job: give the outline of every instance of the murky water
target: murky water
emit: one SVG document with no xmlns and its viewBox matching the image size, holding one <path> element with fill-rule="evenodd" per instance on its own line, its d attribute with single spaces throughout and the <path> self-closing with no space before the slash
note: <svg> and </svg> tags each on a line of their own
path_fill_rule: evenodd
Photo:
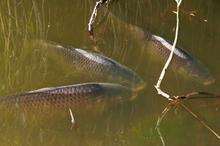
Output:
<svg viewBox="0 0 220 146">
<path fill-rule="evenodd" d="M 96 44 L 91 41 L 86 30 L 89 17 L 94 5 L 94 1 L 84 0 L 59 1 L 53 0 L 48 1 L 42 0 L 0 0 L 0 81 L 0 95 L 4 96 L 41 88 L 69 85 L 88 82 L 103 82 L 107 80 L 86 74 L 78 74 L 64 62 L 39 48 L 31 47 L 28 43 L 34 40 L 50 40 L 65 45 L 70 45 L 90 51 L 94 51 L 111 58 L 135 71 L 145 82 L 146 86 L 135 99 L 111 105 L 82 108 L 73 112 L 78 127 L 72 129 L 68 109 L 63 108 L 44 111 L 21 110 L 9 111 L 3 108 L 0 112 L 0 137 L 1 145 L 80 145 L 96 146 L 111 145 L 138 145 L 162 145 L 155 128 L 157 118 L 167 103 L 165 99 L 157 95 L 153 86 L 156 82 L 163 65 L 156 56 L 149 55 L 143 44 L 140 33 L 134 32 L 127 28 L 126 24 L 132 24 L 168 40 L 174 40 L 175 19 L 174 11 L 176 6 L 173 0 L 128 0 L 121 0 L 110 6 L 111 14 L 106 13 L 105 8 L 100 12 L 104 13 L 99 16 L 95 31 Z M 218 0 L 201 0 L 183 1 L 180 14 L 181 19 L 178 45 L 191 53 L 207 67 L 215 79 L 215 83 L 207 86 L 170 68 L 162 85 L 167 91 L 173 94 L 182 94 L 190 91 L 199 90 L 219 93 L 220 77 L 219 60 L 220 20 L 220 4 Z M 161 130 L 165 138 L 167 145 L 179 146 L 192 145 L 204 146 L 208 145 L 215 146 L 219 145 L 220 141 L 182 109 L 178 109 L 170 112 L 161 126 Z M 199 115 L 218 132 L 220 132 L 219 120 L 219 100 L 203 99 L 187 102 L 188 106 Z"/>
</svg>

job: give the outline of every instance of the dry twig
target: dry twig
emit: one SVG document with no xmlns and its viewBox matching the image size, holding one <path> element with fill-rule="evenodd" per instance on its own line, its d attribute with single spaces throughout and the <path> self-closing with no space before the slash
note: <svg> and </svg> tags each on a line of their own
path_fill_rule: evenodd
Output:
<svg viewBox="0 0 220 146">
<path fill-rule="evenodd" d="M 161 95 L 169 100 L 171 100 L 173 99 L 169 97 L 171 96 L 165 92 L 160 88 L 162 81 L 164 78 L 166 71 L 170 64 L 173 57 L 173 56 L 176 46 L 178 38 L 179 26 L 179 8 L 182 1 L 183 0 L 175 0 L 177 4 L 176 19 L 176 24 L 175 37 L 174 42 L 172 46 L 171 52 L 168 58 L 168 59 L 165 64 L 162 70 L 159 78 L 156 85 L 155 86 L 156 89 L 159 95 Z"/>
<path fill-rule="evenodd" d="M 98 12 L 98 11 L 102 5 L 103 7 L 104 4 L 108 4 L 111 0 L 100 0 L 98 1 L 97 1 L 95 5 L 89 20 L 88 26 L 88 30 L 89 34 L 93 39 L 94 36 L 94 25 Z"/>
</svg>

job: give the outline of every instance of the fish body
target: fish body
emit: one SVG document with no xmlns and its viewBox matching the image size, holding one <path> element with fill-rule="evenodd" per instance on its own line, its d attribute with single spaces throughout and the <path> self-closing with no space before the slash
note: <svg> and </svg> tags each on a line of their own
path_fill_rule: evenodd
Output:
<svg viewBox="0 0 220 146">
<path fill-rule="evenodd" d="M 174 53 L 172 60 L 171 65 L 175 70 L 177 70 L 185 72 L 188 76 L 190 76 L 206 85 L 209 84 L 213 83 L 215 80 L 210 73 L 207 67 L 203 65 L 200 61 L 191 54 L 185 50 L 180 48 L 175 48 Z M 172 43 L 159 36 L 153 35 L 152 35 L 148 43 L 148 49 L 159 57 L 166 61 L 168 58 L 172 49 Z"/>
<path fill-rule="evenodd" d="M 25 107 L 40 107 L 44 106 L 49 107 L 78 107 L 84 105 L 91 104 L 99 102 L 112 101 L 116 101 L 128 99 L 133 96 L 132 95 L 132 91 L 128 88 L 117 84 L 105 83 L 86 83 L 82 84 L 77 84 L 73 85 L 56 87 L 44 88 L 32 91 L 27 92 L 17 95 L 9 96 L 0 98 L 0 103 L 1 105 L 10 106 L 16 106 L 24 108 Z"/>
<path fill-rule="evenodd" d="M 106 78 L 111 80 L 109 81 L 116 81 L 136 91 L 142 89 L 145 85 L 144 81 L 133 71 L 127 67 L 121 64 L 114 60 L 103 55 L 77 48 L 71 47 L 72 46 L 64 47 L 62 46 L 52 42 L 41 41 L 40 44 L 44 46 L 45 48 L 50 50 L 54 53 L 58 54 L 58 56 L 62 56 L 66 62 L 71 65 L 74 70 L 78 70 L 90 76 L 94 76 L 100 78 Z"/>
<path fill-rule="evenodd" d="M 110 13 L 111 18 L 115 21 L 116 21 L 118 25 L 122 26 L 125 30 L 142 49 L 146 51 L 146 53 L 150 54 L 155 60 L 159 60 L 164 62 L 164 64 L 167 60 L 170 54 L 172 47 L 172 42 L 169 41 L 160 36 L 156 35 L 155 35 L 139 26 L 128 23 L 127 23 L 114 14 Z M 171 67 L 177 72 L 184 76 L 189 77 L 205 85 L 207 85 L 215 82 L 215 80 L 209 71 L 209 70 L 199 59 L 195 57 L 189 52 L 184 49 L 177 47 L 176 46 L 174 53 L 170 66 Z"/>
</svg>

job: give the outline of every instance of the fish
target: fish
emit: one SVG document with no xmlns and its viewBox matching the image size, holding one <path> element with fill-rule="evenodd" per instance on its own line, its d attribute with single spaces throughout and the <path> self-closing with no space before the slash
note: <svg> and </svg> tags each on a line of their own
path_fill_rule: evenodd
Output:
<svg viewBox="0 0 220 146">
<path fill-rule="evenodd" d="M 110 16 L 116 22 L 124 27 L 126 31 L 138 44 L 144 51 L 153 56 L 154 60 L 159 60 L 165 63 L 167 60 L 171 51 L 172 47 L 172 42 L 158 35 L 153 34 L 147 30 L 144 29 L 138 26 L 128 23 L 125 22 L 121 20 L 116 16 L 111 13 Z M 179 73 L 184 76 L 188 77 L 201 83 L 205 85 L 207 85 L 211 84 L 215 82 L 215 78 L 212 75 L 209 70 L 199 59 L 192 55 L 192 53 L 188 52 L 188 51 L 177 46 L 175 49 L 173 57 L 170 65 L 173 70 Z"/>
<path fill-rule="evenodd" d="M 90 76 L 98 78 L 106 78 L 109 80 L 107 81 L 112 81 L 117 82 L 123 85 L 133 89 L 134 91 L 138 91 L 144 88 L 145 87 L 145 83 L 141 77 L 139 75 L 129 68 L 110 58 L 105 56 L 104 55 L 78 48 L 75 48 L 71 46 L 61 46 L 60 44 L 50 41 L 40 40 L 42 41 L 36 41 L 38 45 L 38 46 L 51 51 L 64 59 L 66 63 L 70 64 L 70 66 L 75 70 L 73 71 L 77 70 L 81 72 L 79 73 L 84 73 L 88 76 Z"/>
<path fill-rule="evenodd" d="M 0 97 L 0 105 L 8 107 L 34 108 L 51 107 L 61 107 L 66 108 L 73 107 L 73 108 L 82 106 L 89 105 L 96 103 L 100 103 L 107 102 L 107 103 L 117 101 L 121 101 L 132 98 L 133 94 L 132 90 L 128 88 L 118 84 L 108 83 L 101 83 L 91 82 L 89 83 L 85 83 L 72 85 L 55 87 L 43 88 L 31 91 L 26 92 L 19 94 L 10 96 Z"/>
<path fill-rule="evenodd" d="M 200 82 L 204 84 L 204 85 L 208 85 L 214 83 L 215 81 L 214 77 L 211 74 L 209 70 L 200 60 L 195 57 L 190 53 L 182 48 L 176 47 L 174 51 L 174 54 L 172 59 L 171 66 L 176 70 L 180 72 L 182 71 L 183 72 L 187 75 Z M 152 36 L 148 39 L 151 40 L 148 42 L 147 47 L 149 49 L 158 56 L 164 61 L 166 61 L 167 60 L 172 49 L 172 43 L 159 36 L 155 35 L 150 35 Z"/>
</svg>

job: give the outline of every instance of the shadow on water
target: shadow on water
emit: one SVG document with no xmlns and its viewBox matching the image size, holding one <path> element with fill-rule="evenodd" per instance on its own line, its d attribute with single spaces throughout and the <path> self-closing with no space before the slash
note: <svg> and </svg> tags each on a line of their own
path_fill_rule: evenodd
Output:
<svg viewBox="0 0 220 146">
<path fill-rule="evenodd" d="M 0 95 L 4 96 L 45 87 L 51 87 L 69 85 L 78 83 L 91 82 L 99 79 L 93 78 L 88 78 L 75 74 L 56 58 L 51 59 L 49 54 L 35 48 L 30 47 L 24 42 L 35 39 L 50 40 L 63 44 L 67 44 L 90 51 L 97 51 L 102 54 L 113 59 L 135 71 L 146 83 L 146 88 L 138 96 L 135 100 L 125 102 L 111 105 L 73 111 L 79 128 L 71 129 L 70 118 L 68 109 L 55 109 L 44 112 L 40 111 L 28 111 L 19 110 L 9 111 L 6 109 L 1 109 L 0 114 L 0 137 L 1 145 L 89 145 L 93 146 L 110 145 L 162 145 L 155 130 L 155 124 L 158 116 L 166 104 L 162 98 L 156 95 L 155 89 L 153 87 L 163 66 L 163 62 L 154 62 L 155 58 L 146 54 L 142 44 L 136 39 L 140 36 L 134 36 L 130 33 L 121 25 L 109 16 L 103 19 L 101 14 L 98 18 L 100 22 L 96 27 L 97 47 L 90 41 L 86 32 L 88 19 L 94 5 L 94 1 L 86 0 L 60 1 L 52 0 L 48 1 L 40 0 L 39 1 L 31 0 L 18 1 L 14 0 L 1 0 L 0 5 L 0 78 L 1 82 L 0 87 Z M 180 14 L 181 20 L 180 33 L 178 45 L 182 47 L 204 63 L 213 75 L 216 80 L 214 84 L 208 86 L 204 86 L 197 82 L 182 76 L 172 70 L 169 70 L 163 86 L 171 92 L 181 94 L 191 90 L 204 90 L 212 92 L 218 92 L 220 78 L 219 77 L 220 70 L 217 66 L 219 63 L 219 36 L 220 31 L 219 26 L 219 2 L 215 0 L 211 1 L 199 0 L 192 1 L 183 1 Z M 169 40 L 173 40 L 173 30 L 175 23 L 175 18 L 172 12 L 175 7 L 175 2 L 168 0 L 132 0 L 128 2 L 124 0 L 119 0 L 115 5 L 111 5 L 111 12 L 118 17 L 125 23 L 130 23 L 142 28 Z M 161 127 L 168 145 L 177 145 L 181 146 L 190 145 L 198 145 L 202 146 L 209 145 L 216 146 L 220 143 L 205 129 L 190 117 L 188 114 L 177 109 L 176 112 L 171 112 Z M 187 103 L 194 111 L 198 111 L 215 129 L 219 129 L 219 105 L 219 100 L 202 100 Z"/>
</svg>

